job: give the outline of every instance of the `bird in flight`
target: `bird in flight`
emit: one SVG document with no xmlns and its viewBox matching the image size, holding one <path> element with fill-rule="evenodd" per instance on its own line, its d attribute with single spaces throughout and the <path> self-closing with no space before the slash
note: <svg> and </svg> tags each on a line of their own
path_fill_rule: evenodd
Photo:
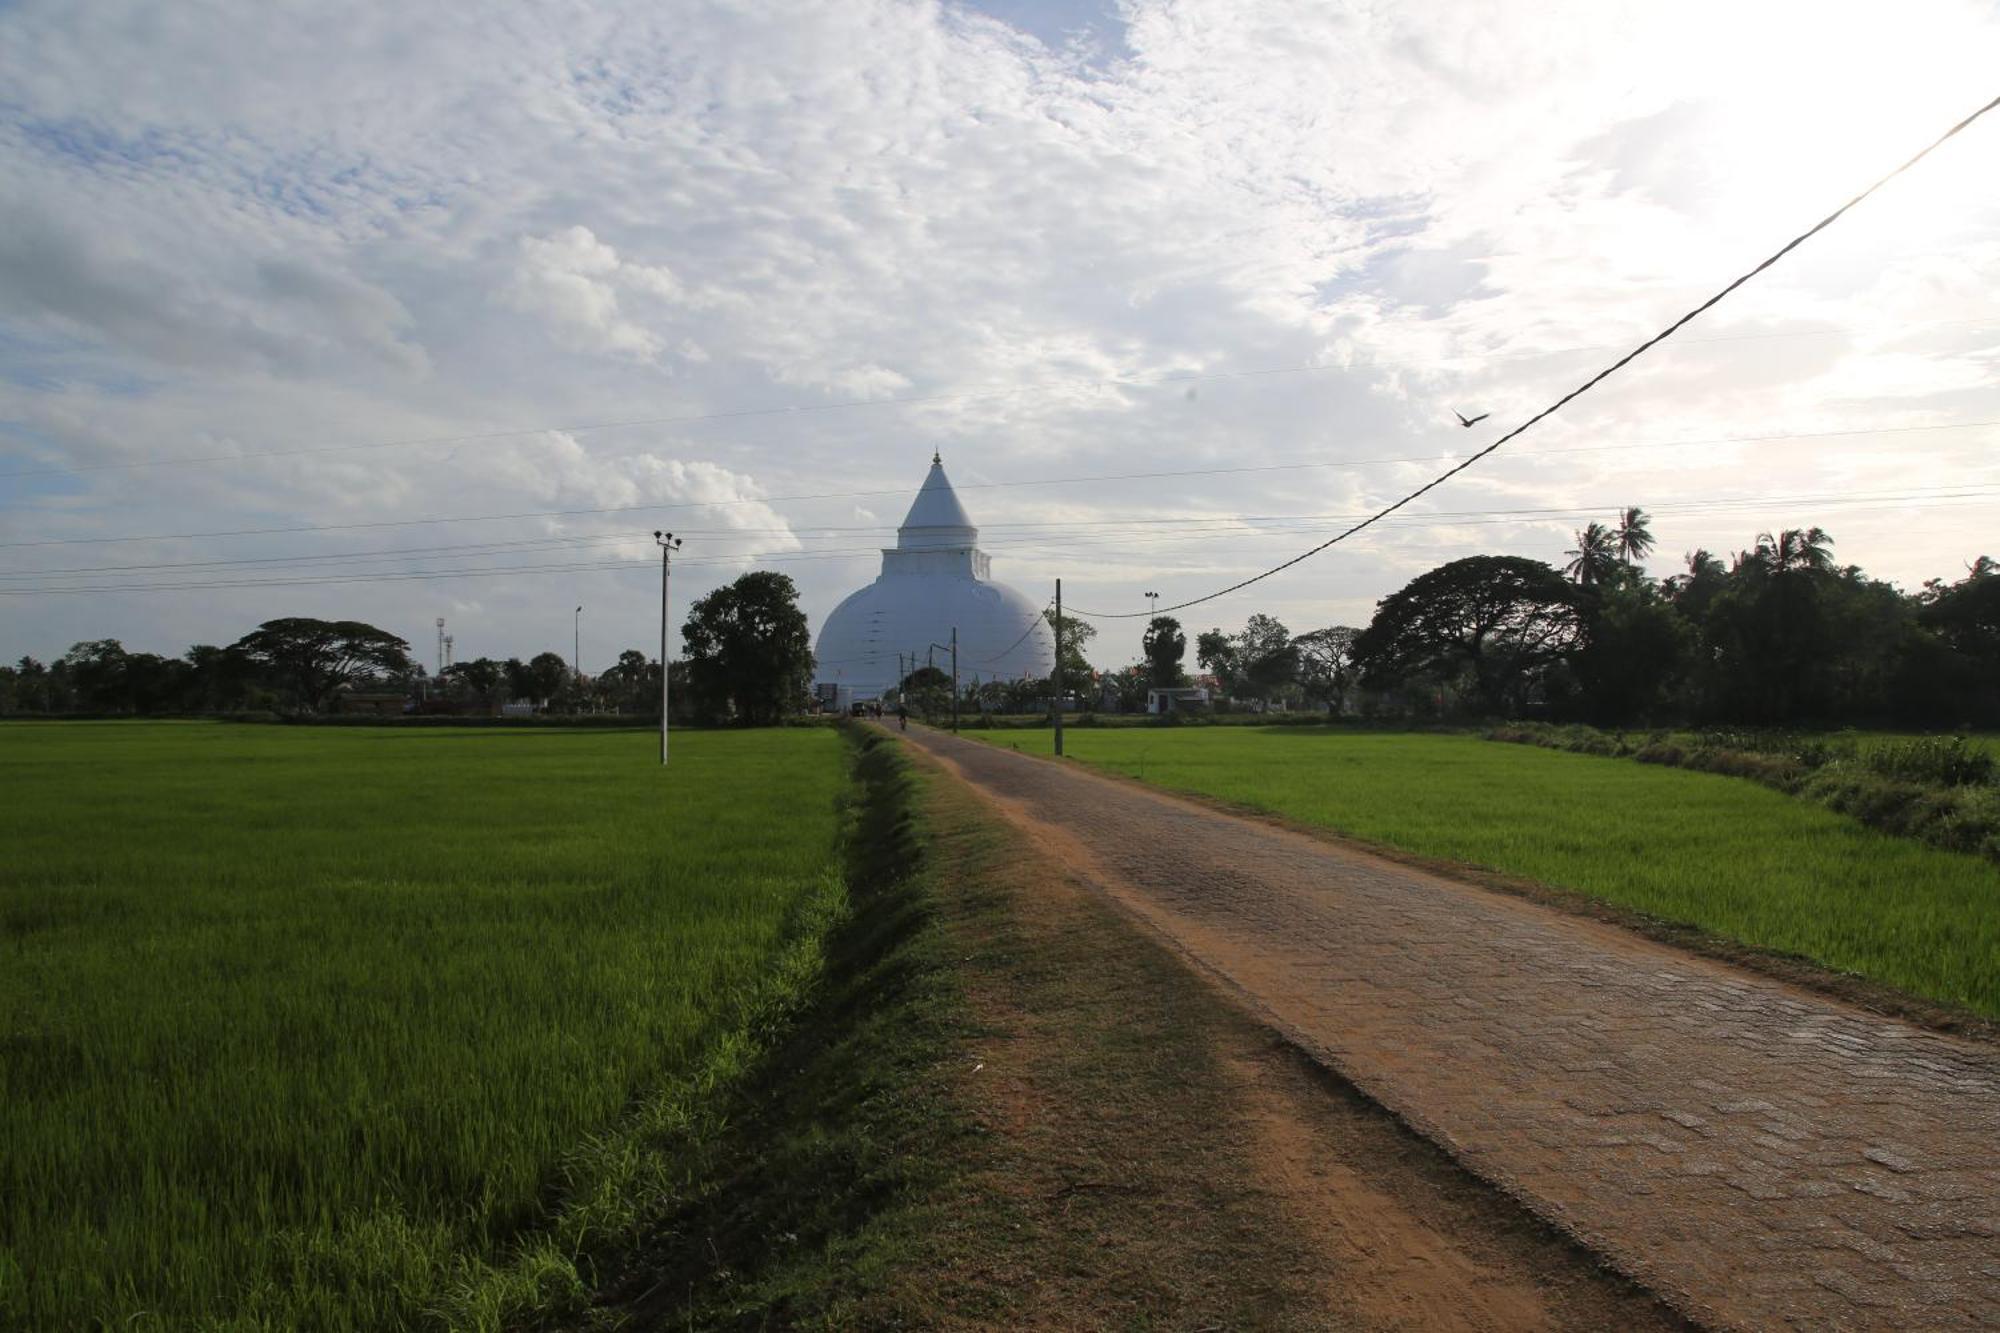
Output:
<svg viewBox="0 0 2000 1333">
<path fill-rule="evenodd" d="M 1483 413 L 1468 419 L 1461 413 L 1453 412 L 1463 427 L 1469 428 L 1488 417 L 1491 413 Z"/>
</svg>

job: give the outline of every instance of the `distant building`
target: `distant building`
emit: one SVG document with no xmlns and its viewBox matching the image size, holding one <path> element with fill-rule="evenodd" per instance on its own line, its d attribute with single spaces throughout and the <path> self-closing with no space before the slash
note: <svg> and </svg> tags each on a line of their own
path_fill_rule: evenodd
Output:
<svg viewBox="0 0 2000 1333">
<path fill-rule="evenodd" d="M 845 598 L 827 618 L 818 638 L 815 678 L 820 689 L 833 685 L 851 699 L 876 699 L 899 684 L 899 668 L 906 672 L 930 659 L 948 670 L 948 654 L 931 646 L 948 643 L 957 629 L 959 678 L 966 689 L 985 681 L 1047 678 L 1054 668 L 1054 639 L 1038 602 L 990 578 L 990 558 L 977 547 L 978 532 L 956 496 L 936 455 L 929 472 L 898 532 L 896 547 L 882 550 L 882 571 L 876 580 Z"/>
<path fill-rule="evenodd" d="M 374 715 L 401 716 L 410 711 L 410 697 L 403 691 L 392 692 L 380 691 L 368 692 L 351 690 L 338 693 L 333 700 L 334 712 L 345 715 Z"/>
<path fill-rule="evenodd" d="M 1206 709 L 1210 703 L 1210 690 L 1200 687 L 1176 687 L 1164 688 L 1157 687 L 1148 689 L 1146 711 L 1150 714 L 1159 714 L 1175 711 L 1192 711 Z"/>
</svg>

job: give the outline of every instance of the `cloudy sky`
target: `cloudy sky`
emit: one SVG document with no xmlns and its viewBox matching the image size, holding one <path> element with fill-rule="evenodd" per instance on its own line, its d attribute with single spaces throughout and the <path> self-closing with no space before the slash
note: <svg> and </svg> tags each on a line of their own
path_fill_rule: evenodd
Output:
<svg viewBox="0 0 2000 1333">
<path fill-rule="evenodd" d="M 172 654 L 288 613 L 374 621 L 430 654 L 435 616 L 448 617 L 459 657 L 567 652 L 580 602 L 586 671 L 657 638 L 656 526 L 684 532 L 677 604 L 758 565 L 791 573 L 816 630 L 838 598 L 867 580 L 937 448 L 1007 583 L 1106 613 L 1197 596 L 1289 557 L 1525 420 L 2000 91 L 2000 9 L 1991 4 L 1561 0 L 1527 5 L 1180 0 L 396 5 L 10 0 L 0 11 L 0 658 L 55 656 L 81 638 Z M 1274 612 L 1295 630 L 1366 621 L 1376 600 L 1440 561 L 1487 550 L 1560 561 L 1573 529 L 1629 503 L 1653 512 L 1661 575 L 1694 546 L 1733 552 L 1767 528 L 1824 525 L 1842 558 L 1910 587 L 2000 549 L 2000 114 L 1995 114 L 1631 369 L 1381 527 L 1250 590 L 1184 613 L 1192 629 Z M 1100 666 L 1135 656 L 1139 622 L 1104 622 Z"/>
</svg>

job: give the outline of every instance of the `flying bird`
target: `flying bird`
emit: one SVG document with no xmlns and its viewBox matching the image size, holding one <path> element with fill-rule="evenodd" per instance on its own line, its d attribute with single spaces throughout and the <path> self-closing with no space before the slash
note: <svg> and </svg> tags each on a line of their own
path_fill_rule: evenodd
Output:
<svg viewBox="0 0 2000 1333">
<path fill-rule="evenodd" d="M 1455 411 L 1454 414 L 1463 427 L 1469 428 L 1488 417 L 1491 413 L 1483 413 L 1468 419 L 1462 414 Z"/>
</svg>

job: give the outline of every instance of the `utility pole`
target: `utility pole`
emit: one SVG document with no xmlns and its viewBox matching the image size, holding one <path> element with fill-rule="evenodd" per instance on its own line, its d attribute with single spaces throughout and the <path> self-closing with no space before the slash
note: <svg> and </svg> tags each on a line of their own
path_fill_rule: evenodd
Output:
<svg viewBox="0 0 2000 1333">
<path fill-rule="evenodd" d="M 947 648 L 951 654 L 952 666 L 952 734 L 957 734 L 959 726 L 959 682 L 957 645 L 958 641 L 957 628 L 953 626 L 951 632 L 949 645 L 932 642 L 926 654 L 940 648 Z M 928 663 L 934 666 L 934 659 Z"/>
<path fill-rule="evenodd" d="M 660 645 L 660 661 L 662 672 L 662 709 L 660 723 L 660 757 L 663 768 L 668 764 L 669 744 L 670 663 L 668 653 L 670 566 L 671 552 L 682 545 L 681 539 L 668 532 L 655 530 L 656 544 L 662 549 L 662 587 Z"/>
<path fill-rule="evenodd" d="M 1055 592 L 1055 618 L 1054 627 L 1055 649 L 1055 666 L 1053 679 L 1055 688 L 1054 743 L 1054 754 L 1060 758 L 1063 754 L 1063 713 L 1064 707 L 1062 645 L 1062 603 L 1061 580 L 1057 577 Z"/>
<path fill-rule="evenodd" d="M 1160 594 L 1155 591 L 1148 591 L 1143 594 L 1149 601 L 1149 620 L 1157 617 L 1157 604 Z"/>
<path fill-rule="evenodd" d="M 573 649 L 572 668 L 573 676 L 580 684 L 581 680 L 580 663 L 580 617 L 583 607 L 580 605 L 575 608 L 575 614 L 573 620 Z"/>
</svg>

